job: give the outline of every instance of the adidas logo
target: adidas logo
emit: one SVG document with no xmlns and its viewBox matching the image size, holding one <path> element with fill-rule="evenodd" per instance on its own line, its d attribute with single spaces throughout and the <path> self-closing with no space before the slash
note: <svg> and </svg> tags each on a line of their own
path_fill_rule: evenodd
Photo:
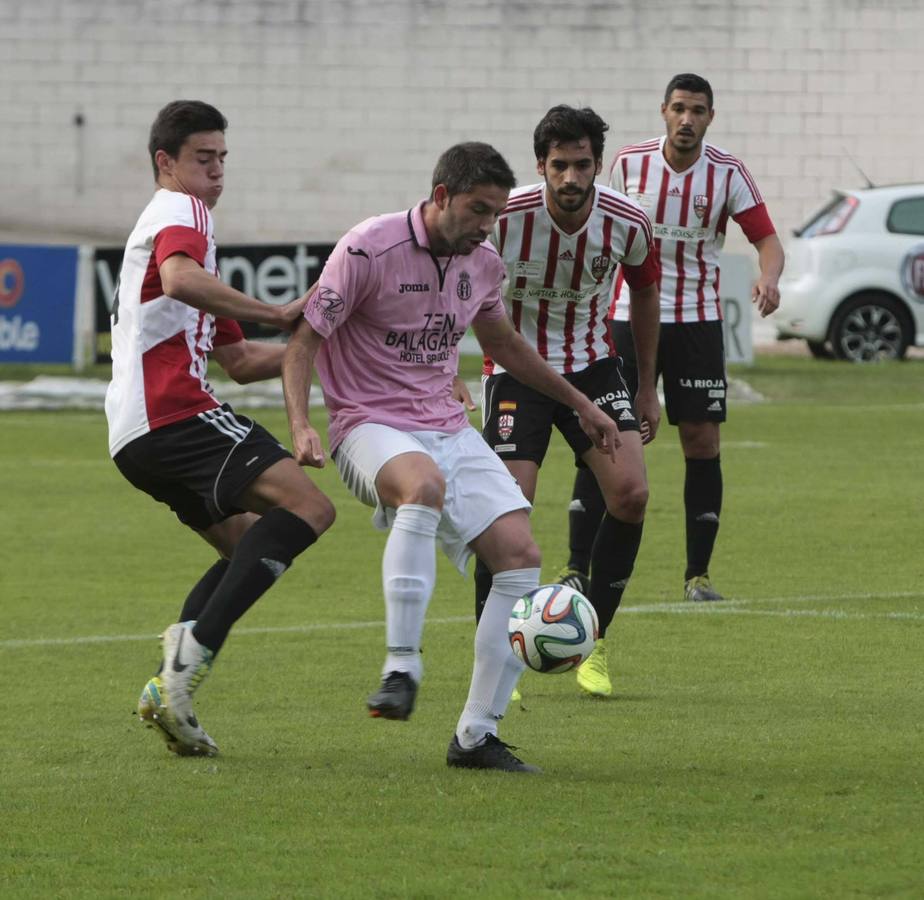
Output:
<svg viewBox="0 0 924 900">
<path fill-rule="evenodd" d="M 707 411 L 712 412 L 718 412 L 722 410 L 722 405 L 720 401 L 716 400 L 707 407 Z"/>
<path fill-rule="evenodd" d="M 619 421 L 634 421 L 635 418 L 631 411 L 625 408 L 621 413 L 619 417 Z"/>
<path fill-rule="evenodd" d="M 677 197 L 682 196 L 682 191 L 676 186 L 671 188 L 668 192 L 668 196 L 675 196 Z"/>
<path fill-rule="evenodd" d="M 558 258 L 559 261 L 574 261 L 574 256 L 570 249 L 568 249 L 559 255 Z"/>
</svg>

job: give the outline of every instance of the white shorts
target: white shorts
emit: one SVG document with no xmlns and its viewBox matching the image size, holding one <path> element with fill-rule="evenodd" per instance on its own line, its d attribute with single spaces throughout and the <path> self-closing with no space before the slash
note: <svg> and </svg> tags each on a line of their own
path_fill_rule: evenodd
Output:
<svg viewBox="0 0 924 900">
<path fill-rule="evenodd" d="M 375 489 L 375 480 L 381 467 L 394 457 L 407 452 L 425 453 L 432 458 L 447 483 L 442 514 L 437 533 L 437 539 L 446 555 L 463 574 L 472 552 L 468 545 L 502 515 L 518 509 L 531 509 L 531 505 L 505 466 L 473 427 L 467 427 L 454 434 L 431 431 L 404 432 L 382 424 L 364 423 L 351 431 L 335 451 L 335 461 L 343 481 L 350 491 L 364 504 L 374 507 L 373 524 L 382 531 L 389 528 L 394 520 L 395 510 L 383 507 Z"/>
</svg>

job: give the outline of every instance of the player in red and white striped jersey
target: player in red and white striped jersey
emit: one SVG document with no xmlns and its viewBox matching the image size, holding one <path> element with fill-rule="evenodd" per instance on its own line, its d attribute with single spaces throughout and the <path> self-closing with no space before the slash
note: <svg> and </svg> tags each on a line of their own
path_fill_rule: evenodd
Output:
<svg viewBox="0 0 924 900">
<path fill-rule="evenodd" d="M 710 582 L 708 570 L 718 529 L 722 498 L 719 429 L 726 416 L 726 381 L 718 259 L 729 219 L 736 221 L 757 251 L 760 274 L 751 298 L 762 317 L 771 314 L 779 304 L 778 282 L 784 263 L 783 250 L 754 179 L 740 160 L 703 140 L 714 115 L 712 89 L 706 80 L 692 73 L 675 76 L 667 86 L 661 112 L 667 128 L 664 136 L 620 149 L 611 167 L 611 184 L 637 201 L 650 217 L 660 261 L 661 328 L 658 359 L 669 423 L 677 426 L 686 463 L 685 499 L 687 542 L 685 597 L 696 602 L 723 599 Z M 602 510 L 594 483 L 579 476 L 572 504 L 571 565 L 579 569 L 588 553 L 593 525 Z M 630 348 L 634 321 L 625 284 L 619 276 L 610 313 L 613 336 L 618 345 Z M 631 360 L 627 360 L 626 379 L 632 383 Z"/>
<path fill-rule="evenodd" d="M 598 521 L 588 593 L 600 619 L 600 638 L 592 657 L 578 670 L 578 684 L 589 693 L 607 695 L 613 690 L 607 673 L 604 637 L 630 576 L 639 547 L 648 495 L 642 444 L 654 437 L 661 417 L 653 373 L 658 331 L 657 265 L 649 222 L 643 211 L 622 193 L 594 183 L 601 170 L 606 124 L 593 110 L 559 106 L 550 109 L 534 131 L 534 149 L 542 182 L 513 191 L 495 229 L 493 239 L 508 269 L 505 302 L 515 327 L 545 360 L 617 422 L 622 440 L 614 461 L 595 452 L 578 427 L 573 411 L 532 391 L 486 358 L 483 398 L 484 436 L 512 472 L 531 502 L 554 424 L 574 451 L 576 466 L 588 468 L 606 498 L 606 514 Z M 640 378 L 634 405 L 623 380 L 604 317 L 617 265 L 624 273 L 634 317 Z M 491 580 L 481 564 L 476 569 L 476 611 L 486 595 Z"/>
<path fill-rule="evenodd" d="M 235 380 L 241 383 L 280 375 L 284 345 L 246 341 L 236 320 L 241 319 L 289 330 L 301 315 L 306 297 L 282 307 L 265 305 L 219 281 L 211 212 L 223 189 L 226 120 L 217 109 L 199 101 L 175 101 L 160 111 L 151 129 L 149 147 L 157 189 L 128 239 L 112 313 L 113 371 L 106 398 L 110 451 L 119 470 L 136 487 L 171 507 L 179 519 L 213 546 L 220 557 L 193 587 L 176 622 L 163 632 L 163 668 L 145 685 L 138 707 L 139 717 L 159 730 L 169 749 L 181 755 L 214 754 L 218 747 L 199 724 L 192 709 L 191 694 L 207 674 L 232 625 L 266 591 L 299 554 L 333 523 L 333 506 L 269 432 L 216 399 L 205 374 L 209 355 Z"/>
</svg>

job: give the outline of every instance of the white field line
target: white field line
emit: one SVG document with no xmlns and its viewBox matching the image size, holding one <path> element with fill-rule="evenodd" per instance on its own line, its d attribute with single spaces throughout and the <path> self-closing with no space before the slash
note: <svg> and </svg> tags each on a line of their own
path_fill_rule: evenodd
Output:
<svg viewBox="0 0 924 900">
<path fill-rule="evenodd" d="M 854 620 L 874 619 L 883 620 L 924 621 L 924 611 L 908 611 L 856 612 L 836 609 L 830 610 L 760 609 L 742 607 L 758 604 L 826 603 L 872 599 L 924 599 L 924 592 L 908 592 L 873 593 L 866 593 L 735 599 L 717 603 L 695 604 L 687 602 L 672 602 L 620 607 L 620 614 L 753 615 L 779 617 L 809 617 Z M 0 650 L 8 650 L 52 646 L 77 646 L 113 643 L 153 641 L 158 637 L 153 634 L 124 634 L 120 635 L 95 635 L 60 638 L 10 639 L 0 641 Z M 241 627 L 233 629 L 235 636 L 273 634 L 290 634 L 384 628 L 384 620 L 340 623 L 321 623 L 272 627 Z M 472 622 L 472 616 L 454 616 L 428 619 L 427 625 L 448 625 Z"/>
</svg>

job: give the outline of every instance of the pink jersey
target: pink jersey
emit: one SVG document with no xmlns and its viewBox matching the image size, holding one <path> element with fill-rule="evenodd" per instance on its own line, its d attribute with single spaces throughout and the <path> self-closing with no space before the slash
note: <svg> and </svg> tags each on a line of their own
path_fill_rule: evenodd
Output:
<svg viewBox="0 0 924 900">
<path fill-rule="evenodd" d="M 661 323 L 714 321 L 722 318 L 719 296 L 719 252 L 723 246 L 729 215 L 737 221 L 752 243 L 775 232 L 756 184 L 743 163 L 725 151 L 703 142 L 701 155 L 688 170 L 677 173 L 670 168 L 663 154 L 665 136 L 642 143 L 626 147 L 618 152 L 611 169 L 611 185 L 637 201 L 651 219 L 661 270 Z M 623 322 L 629 319 L 628 288 L 618 277 L 609 317 Z"/>
<path fill-rule="evenodd" d="M 109 428 L 109 447 L 112 455 L 136 437 L 219 405 L 206 378 L 207 354 L 213 347 L 244 339 L 239 325 L 232 320 L 220 319 L 164 294 L 158 266 L 173 254 L 184 253 L 217 277 L 216 252 L 211 213 L 201 200 L 183 193 L 159 189 L 142 213 L 126 244 L 112 315 L 112 379 L 107 390 L 105 407 Z"/>
<path fill-rule="evenodd" d="M 493 246 L 486 242 L 468 256 L 434 257 L 422 218 L 423 203 L 410 210 L 371 218 L 354 227 L 337 244 L 325 266 L 316 293 L 305 309 L 305 318 L 324 340 L 314 363 L 330 414 L 329 442 L 332 452 L 352 429 L 363 423 L 384 424 L 403 431 L 426 430 L 454 433 L 469 425 L 465 409 L 450 393 L 458 361 L 458 344 L 472 320 L 496 320 L 505 317 L 501 296 L 504 266 Z"/>
<path fill-rule="evenodd" d="M 612 292 L 617 263 L 621 263 L 633 287 L 648 286 L 658 277 L 650 223 L 642 210 L 622 193 L 597 185 L 592 209 L 584 225 L 572 235 L 559 229 L 548 210 L 544 183 L 513 190 L 492 236 L 505 264 L 508 276 L 504 300 L 515 326 L 557 372 L 569 373 L 582 370 L 597 359 L 613 355 L 604 318 Z M 485 374 L 501 371 L 499 366 L 486 359 Z"/>
</svg>

